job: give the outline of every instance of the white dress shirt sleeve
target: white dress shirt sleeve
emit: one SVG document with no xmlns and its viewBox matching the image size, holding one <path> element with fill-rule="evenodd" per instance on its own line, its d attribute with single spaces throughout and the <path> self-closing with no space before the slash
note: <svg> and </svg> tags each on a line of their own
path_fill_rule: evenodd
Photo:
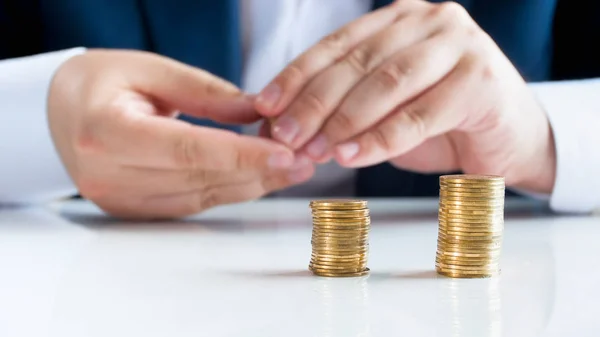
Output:
<svg viewBox="0 0 600 337">
<path fill-rule="evenodd" d="M 588 213 L 600 209 L 600 79 L 550 82 L 530 84 L 531 88 L 546 111 L 554 134 L 557 158 L 557 171 L 554 189 L 550 199 L 550 205 L 552 209 L 559 212 L 576 213 Z"/>
<path fill-rule="evenodd" d="M 13 204 L 45 202 L 56 198 L 67 197 L 77 192 L 75 186 L 69 177 L 55 149 L 51 138 L 47 121 L 47 102 L 49 87 L 55 72 L 70 57 L 86 52 L 84 48 L 75 48 L 66 50 L 0 61 L 0 204 Z"/>
</svg>

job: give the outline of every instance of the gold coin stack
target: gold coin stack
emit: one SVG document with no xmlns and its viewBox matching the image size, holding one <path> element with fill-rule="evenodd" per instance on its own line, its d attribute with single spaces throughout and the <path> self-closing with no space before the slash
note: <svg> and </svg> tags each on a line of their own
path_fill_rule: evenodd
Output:
<svg viewBox="0 0 600 337">
<path fill-rule="evenodd" d="M 450 277 L 461 278 L 478 278 L 495 276 L 500 272 L 499 263 L 504 225 L 504 208 L 505 186 L 504 178 L 497 176 L 471 175 L 447 175 L 440 178 L 439 214 L 438 212 L 439 226 L 436 257 L 436 269 L 439 274 Z"/>
<path fill-rule="evenodd" d="M 368 274 L 367 262 L 368 258 L 368 237 L 370 225 L 370 217 L 366 201 L 356 200 L 317 200 L 310 203 L 313 218 L 312 245 L 312 251 L 309 269 L 314 275 L 332 277 L 349 277 L 362 276 Z"/>
</svg>

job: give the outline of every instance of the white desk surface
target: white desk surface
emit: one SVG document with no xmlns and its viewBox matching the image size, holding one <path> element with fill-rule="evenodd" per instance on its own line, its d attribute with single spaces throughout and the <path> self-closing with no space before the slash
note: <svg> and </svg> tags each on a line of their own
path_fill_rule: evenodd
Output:
<svg viewBox="0 0 600 337">
<path fill-rule="evenodd" d="M 370 200 L 372 219 L 370 263 L 371 273 L 369 277 L 340 279 L 315 277 L 307 271 L 310 249 L 311 226 L 308 200 L 263 201 L 218 208 L 182 222 L 133 224 L 110 220 L 89 203 L 78 201 L 57 204 L 42 208 L 0 209 L 0 337 L 70 337 L 241 336 L 273 337 L 436 336 L 597 336 L 600 325 L 600 218 L 591 216 L 577 217 L 551 215 L 537 204 L 507 204 L 501 277 L 487 279 L 460 280 L 436 276 L 434 269 L 437 230 L 436 215 L 437 200 Z"/>
</svg>

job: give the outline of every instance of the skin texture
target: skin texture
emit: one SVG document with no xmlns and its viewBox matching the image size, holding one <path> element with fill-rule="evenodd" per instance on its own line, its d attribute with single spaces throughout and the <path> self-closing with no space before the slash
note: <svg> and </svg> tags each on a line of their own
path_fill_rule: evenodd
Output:
<svg viewBox="0 0 600 337">
<path fill-rule="evenodd" d="M 551 193 L 555 181 L 556 159 L 553 135 L 546 115 L 518 72 L 493 41 L 472 19 L 464 8 L 453 2 L 435 4 L 419 0 L 398 0 L 393 4 L 364 16 L 326 37 L 289 64 L 256 98 L 255 107 L 264 116 L 274 120 L 270 128 L 272 137 L 299 153 L 311 157 L 314 162 L 324 162 L 333 158 L 345 167 L 362 167 L 387 161 L 400 168 L 427 173 L 440 173 L 460 170 L 466 173 L 503 175 L 508 185 L 540 193 Z"/>
<path fill-rule="evenodd" d="M 83 55 L 72 58 L 59 69 L 52 82 L 48 104 L 49 124 L 54 143 L 68 172 L 84 197 L 88 198 L 109 214 L 126 219 L 157 219 L 182 217 L 219 205 L 255 199 L 271 192 L 308 180 L 314 172 L 313 164 L 305 160 L 299 160 L 290 149 L 272 140 L 249 136 L 241 136 L 229 131 L 195 126 L 173 118 L 182 110 L 191 115 L 224 123 L 250 123 L 260 119 L 250 100 L 233 85 L 208 73 L 160 56 L 142 52 L 92 50 Z"/>
</svg>

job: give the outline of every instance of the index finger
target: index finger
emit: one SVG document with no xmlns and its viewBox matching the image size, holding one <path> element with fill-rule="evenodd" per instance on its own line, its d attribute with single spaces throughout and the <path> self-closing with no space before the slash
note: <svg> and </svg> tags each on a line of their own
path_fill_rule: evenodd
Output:
<svg viewBox="0 0 600 337">
<path fill-rule="evenodd" d="M 302 54 L 288 65 L 283 71 L 279 73 L 271 83 L 264 88 L 255 100 L 255 107 L 262 115 L 270 117 L 279 115 L 308 82 L 316 75 L 333 64 L 348 53 L 362 41 L 395 21 L 403 14 L 408 12 L 413 5 L 405 1 L 396 1 L 391 4 L 368 14 L 346 25 L 337 31 L 327 36 L 314 46 Z"/>
<path fill-rule="evenodd" d="M 243 170 L 261 170 L 291 167 L 294 162 L 294 154 L 290 149 L 274 141 L 257 137 L 239 135 L 230 131 L 192 125 L 185 122 L 169 118 L 136 114 L 105 115 L 95 126 L 91 139 L 106 156 L 128 166 L 173 169 L 201 169 L 226 171 Z"/>
</svg>

